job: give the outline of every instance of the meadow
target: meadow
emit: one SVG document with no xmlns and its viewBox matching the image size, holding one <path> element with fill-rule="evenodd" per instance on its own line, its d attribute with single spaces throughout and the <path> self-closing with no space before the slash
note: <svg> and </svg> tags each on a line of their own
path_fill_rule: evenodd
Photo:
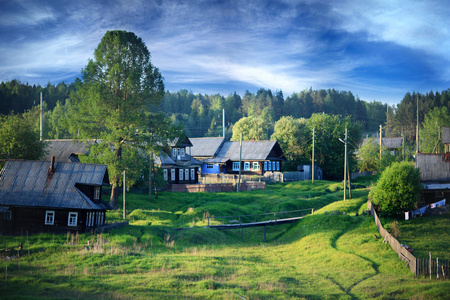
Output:
<svg viewBox="0 0 450 300">
<path fill-rule="evenodd" d="M 450 281 L 438 280 L 414 276 L 391 248 L 380 239 L 373 238 L 378 233 L 371 216 L 363 214 L 367 207 L 367 197 L 372 178 L 359 180 L 352 190 L 352 199 L 343 201 L 342 184 L 328 181 L 281 183 L 266 186 L 266 190 L 236 193 L 209 193 L 186 194 L 160 193 L 150 201 L 147 194 L 131 193 L 127 195 L 127 218 L 131 225 L 100 234 L 61 235 L 53 234 L 41 234 L 29 236 L 0 236 L 0 249 L 24 244 L 19 258 L 3 259 L 0 263 L 0 298 L 41 299 L 230 299 L 447 299 L 450 292 Z M 417 219 L 412 222 L 398 220 L 399 241 L 414 247 L 416 255 L 427 257 L 430 251 L 443 259 L 450 259 L 448 234 L 450 217 L 446 215 Z M 296 223 L 266 227 L 267 242 L 263 241 L 264 227 L 229 230 L 206 228 L 208 216 L 250 215 L 293 210 L 308 210 L 308 215 Z M 121 208 L 107 213 L 107 222 L 123 222 Z M 397 221 L 386 219 L 385 228 Z M 176 230 L 189 227 L 194 229 Z M 436 231 L 444 233 L 432 235 Z"/>
</svg>

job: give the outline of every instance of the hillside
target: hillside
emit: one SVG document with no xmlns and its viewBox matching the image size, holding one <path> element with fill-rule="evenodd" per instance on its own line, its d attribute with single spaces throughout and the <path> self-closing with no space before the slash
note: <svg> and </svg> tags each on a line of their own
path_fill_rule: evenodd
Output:
<svg viewBox="0 0 450 300">
<path fill-rule="evenodd" d="M 376 298 L 385 299 L 445 299 L 450 291 L 450 282 L 415 277 L 391 249 L 379 239 L 372 237 L 378 233 L 371 217 L 360 213 L 367 209 L 366 198 L 369 191 L 361 186 L 353 192 L 353 200 L 342 201 L 343 195 L 336 183 L 320 181 L 313 185 L 309 182 L 269 185 L 266 190 L 240 193 L 196 194 L 178 194 L 162 193 L 149 204 L 147 195 L 129 194 L 127 198 L 130 226 L 97 235 L 58 235 L 44 234 L 27 237 L 0 236 L 1 249 L 24 243 L 21 259 L 2 260 L 0 264 L 0 283 L 2 298 L 67 298 L 158 299 L 181 298 L 210 299 L 293 299 L 303 298 L 356 299 Z M 314 208 L 314 212 L 295 224 L 267 227 L 267 243 L 263 242 L 264 227 L 222 231 L 205 228 L 206 216 L 243 215 L 279 211 L 307 209 Z M 123 213 L 119 210 L 108 214 L 108 221 L 120 220 Z M 193 226 L 199 228 L 187 230 L 173 230 L 177 228 Z M 343 214 L 330 213 L 335 211 L 347 212 Z"/>
</svg>

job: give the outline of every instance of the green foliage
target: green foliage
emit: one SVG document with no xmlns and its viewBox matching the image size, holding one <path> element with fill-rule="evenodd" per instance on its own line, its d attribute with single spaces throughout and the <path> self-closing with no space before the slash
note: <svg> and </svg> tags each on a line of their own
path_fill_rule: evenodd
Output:
<svg viewBox="0 0 450 300">
<path fill-rule="evenodd" d="M 414 209 L 415 203 L 419 200 L 421 188 L 420 177 L 420 171 L 412 163 L 406 162 L 397 162 L 384 170 L 379 179 L 376 186 L 370 192 L 369 197 L 373 204 L 377 205 L 381 211 L 383 215 L 390 216 L 397 216 L 401 215 L 405 212 Z"/>
<path fill-rule="evenodd" d="M 311 142 L 311 134 L 309 130 L 306 126 L 307 120 L 303 118 L 299 119 L 296 119 L 291 116 L 283 117 L 276 122 L 274 128 L 274 132 L 271 137 L 271 140 L 276 140 L 280 145 L 287 159 L 287 164 L 284 164 L 284 170 L 288 170 L 285 166 L 290 165 L 292 170 L 297 170 L 297 165 L 301 163 L 308 163 L 307 145 Z"/>
<path fill-rule="evenodd" d="M 45 142 L 40 141 L 40 135 L 38 130 L 36 130 L 35 123 L 31 113 L 25 113 L 21 115 L 8 115 L 6 116 L 0 115 L 0 159 L 17 159 L 38 160 L 44 156 Z"/>
<path fill-rule="evenodd" d="M 369 138 L 359 149 L 359 156 L 360 160 L 358 162 L 358 166 L 359 170 L 363 172 L 366 171 L 374 171 L 378 169 L 379 163 L 379 150 L 380 152 L 379 146 L 373 138 Z"/>
<path fill-rule="evenodd" d="M 234 141 L 240 141 L 240 135 L 242 134 L 244 140 L 248 141 L 249 140 L 268 140 L 268 124 L 263 118 L 257 117 L 249 116 L 251 117 L 245 117 L 239 120 L 233 127 L 233 134 L 231 140 Z"/>
<path fill-rule="evenodd" d="M 423 129 L 420 134 L 420 152 L 429 153 L 433 153 L 433 151 L 440 153 L 444 153 L 444 145 L 440 139 L 442 136 L 442 127 L 450 127 L 450 110 L 446 107 L 436 107 L 426 114 L 425 117 L 423 124 L 422 122 Z"/>
<path fill-rule="evenodd" d="M 311 133 L 314 127 L 315 133 L 315 162 L 323 169 L 325 178 L 334 180 L 341 179 L 343 175 L 345 156 L 345 145 L 338 139 L 345 140 L 345 129 L 348 128 L 348 141 L 347 154 L 350 171 L 356 166 L 355 149 L 360 140 L 361 134 L 361 129 L 360 125 L 356 123 L 349 117 L 343 119 L 339 116 L 323 114 L 313 114 L 307 122 L 307 127 Z M 307 151 L 311 160 L 312 150 L 312 141 L 308 145 Z"/>
</svg>

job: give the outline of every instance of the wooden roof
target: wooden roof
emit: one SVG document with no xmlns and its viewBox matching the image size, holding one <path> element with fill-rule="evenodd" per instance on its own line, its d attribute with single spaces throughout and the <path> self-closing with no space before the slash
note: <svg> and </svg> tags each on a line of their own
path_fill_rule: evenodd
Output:
<svg viewBox="0 0 450 300">
<path fill-rule="evenodd" d="M 421 174 L 421 181 L 429 181 L 450 182 L 450 162 L 444 162 L 444 154 L 437 154 L 421 153 L 416 154 L 416 167 L 420 168 Z"/>
<path fill-rule="evenodd" d="M 92 201 L 76 187 L 80 185 L 90 185 L 94 186 L 109 185 L 109 179 L 106 165 L 78 163 L 69 163 L 55 162 L 53 175 L 48 172 L 52 162 L 34 161 L 7 161 L 0 173 L 0 205 L 7 205 L 57 208 L 80 209 L 110 209 L 109 205 L 100 200 L 99 204 Z"/>
</svg>

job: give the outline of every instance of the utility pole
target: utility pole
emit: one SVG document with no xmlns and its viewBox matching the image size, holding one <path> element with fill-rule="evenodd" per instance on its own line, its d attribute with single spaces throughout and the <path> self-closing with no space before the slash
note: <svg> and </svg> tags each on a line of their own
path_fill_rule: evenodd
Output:
<svg viewBox="0 0 450 300">
<path fill-rule="evenodd" d="M 126 219 L 126 172 L 124 169 L 123 174 L 123 219 Z"/>
<path fill-rule="evenodd" d="M 346 127 L 345 134 L 345 139 L 344 143 L 345 147 L 345 151 L 344 172 L 344 202 L 346 199 L 346 187 L 347 169 L 347 129 Z"/>
<path fill-rule="evenodd" d="M 225 109 L 223 109 L 223 137 L 225 140 Z"/>
<path fill-rule="evenodd" d="M 152 186 L 152 166 L 153 152 L 150 152 L 150 158 L 149 175 L 149 202 L 151 202 L 152 198 L 151 200 Z"/>
<path fill-rule="evenodd" d="M 379 126 L 380 130 L 379 147 L 379 168 L 381 171 L 381 167 L 382 153 L 382 125 L 380 124 Z"/>
<path fill-rule="evenodd" d="M 237 192 L 241 191 L 240 190 L 241 176 L 241 168 L 242 152 L 242 141 L 243 135 L 241 132 L 240 137 L 240 145 L 239 162 L 239 176 L 238 181 Z"/>
<path fill-rule="evenodd" d="M 313 136 L 312 153 L 312 184 L 314 184 L 315 170 L 314 159 L 315 161 L 315 128 L 313 128 Z"/>
<path fill-rule="evenodd" d="M 418 103 L 419 97 L 417 93 L 417 113 L 416 120 L 417 118 L 416 129 L 416 156 L 419 152 L 419 101 Z"/>
<path fill-rule="evenodd" d="M 44 140 L 43 139 L 43 96 L 41 91 L 40 93 L 40 141 Z"/>
</svg>

